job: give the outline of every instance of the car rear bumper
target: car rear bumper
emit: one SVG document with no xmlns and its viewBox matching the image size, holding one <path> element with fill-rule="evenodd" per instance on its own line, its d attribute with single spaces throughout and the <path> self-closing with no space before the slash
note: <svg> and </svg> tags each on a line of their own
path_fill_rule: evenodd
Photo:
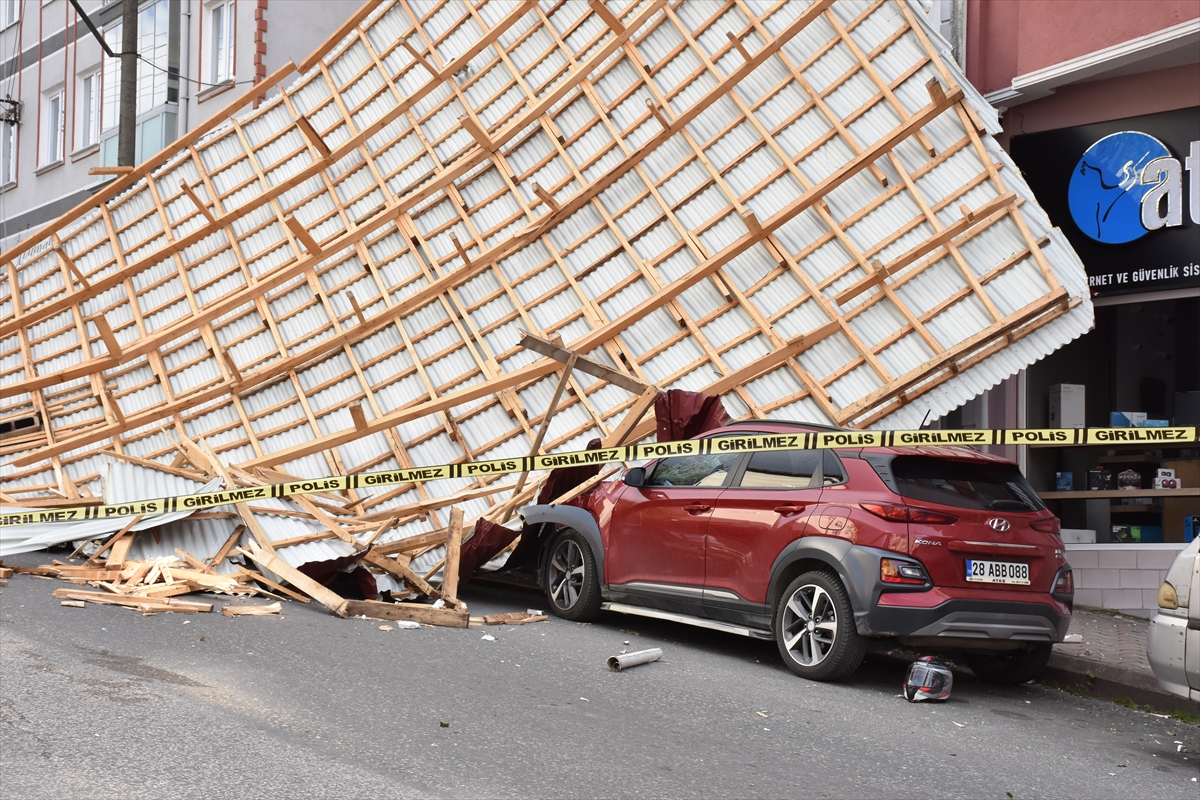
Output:
<svg viewBox="0 0 1200 800">
<path fill-rule="evenodd" d="M 1159 613 L 1152 618 L 1148 632 L 1147 645 L 1147 657 L 1156 679 L 1163 688 L 1172 693 L 1190 699 L 1192 694 L 1185 668 L 1185 648 L 1188 623 L 1186 618 Z"/>
<path fill-rule="evenodd" d="M 1010 649 L 1026 645 L 1062 642 L 1067 632 L 1071 615 L 1068 606 L 1046 595 L 1031 600 L 1002 599 L 975 599 L 946 597 L 936 590 L 918 594 L 882 593 L 878 603 L 866 614 L 856 616 L 859 632 L 866 635 L 898 637 L 905 645 L 991 649 Z M 929 604 L 930 599 L 941 599 L 935 604 Z"/>
</svg>

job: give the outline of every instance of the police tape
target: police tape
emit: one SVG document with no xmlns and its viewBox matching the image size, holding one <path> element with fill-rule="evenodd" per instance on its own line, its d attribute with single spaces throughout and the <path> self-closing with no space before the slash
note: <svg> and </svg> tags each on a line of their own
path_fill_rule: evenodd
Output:
<svg viewBox="0 0 1200 800">
<path fill-rule="evenodd" d="M 728 434 L 699 439 L 623 446 L 528 457 L 518 457 L 308 479 L 263 486 L 138 501 L 121 504 L 46 510 L 0 513 L 0 527 L 190 512 L 265 499 L 463 478 L 493 477 L 507 474 L 669 457 L 793 450 L 886 447 L 902 448 L 931 446 L 1152 444 L 1185 446 L 1196 441 L 1196 427 L 1161 427 L 1149 428 L 1034 429 L 886 431 L 798 431 L 794 433 Z"/>
</svg>

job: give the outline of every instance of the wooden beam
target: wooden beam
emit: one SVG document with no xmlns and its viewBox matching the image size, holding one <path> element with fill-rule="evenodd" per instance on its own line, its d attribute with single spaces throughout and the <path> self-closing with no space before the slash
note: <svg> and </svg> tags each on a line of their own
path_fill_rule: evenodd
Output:
<svg viewBox="0 0 1200 800">
<path fill-rule="evenodd" d="M 332 151 L 320 135 L 305 116 L 301 115 L 296 118 L 296 124 L 303 136 L 320 154 L 323 159 L 329 159 Z"/>
<path fill-rule="evenodd" d="M 102 315 L 91 318 L 95 325 L 110 355 L 120 363 L 122 359 L 122 349 L 107 319 Z"/>
<path fill-rule="evenodd" d="M 428 605 L 412 603 L 399 603 L 391 604 L 378 601 L 362 600 L 349 600 L 346 606 L 347 614 L 352 617 L 365 616 L 369 618 L 388 621 L 401 620 L 413 621 L 424 624 L 466 629 L 469 625 L 469 611 L 449 608 L 434 608 Z"/>
<path fill-rule="evenodd" d="M 361 404 L 356 402 L 348 406 L 355 430 L 362 430 L 366 428 L 367 422 L 364 411 Z"/>
<path fill-rule="evenodd" d="M 82 272 L 66 252 L 65 248 L 60 243 L 56 243 L 54 249 L 60 260 L 68 269 L 75 278 L 81 285 L 84 291 L 90 291 L 91 287 Z M 57 242 L 57 235 L 54 240 Z"/>
<path fill-rule="evenodd" d="M 348 616 L 347 606 L 348 601 L 285 562 L 276 555 L 260 548 L 254 543 L 249 543 L 247 548 L 241 548 L 236 552 L 244 553 L 262 567 L 278 575 L 309 596 L 331 610 L 339 616 L 344 618 Z"/>
<path fill-rule="evenodd" d="M 399 44 L 408 52 L 411 57 L 422 65 L 431 75 L 435 79 L 440 79 L 440 72 L 428 62 L 413 46 L 408 43 L 407 39 L 402 39 Z"/>
<path fill-rule="evenodd" d="M 657 387 L 650 386 L 646 389 L 635 401 L 622 420 L 602 442 L 602 447 L 613 447 L 625 443 L 628 436 L 635 428 L 647 411 L 653 407 L 660 393 Z"/>
<path fill-rule="evenodd" d="M 293 216 L 288 215 L 285 220 L 287 227 L 311 255 L 318 256 L 322 253 L 321 248 L 302 223 Z"/>
<path fill-rule="evenodd" d="M 650 385 L 601 363 L 585 357 L 574 351 L 569 350 L 550 341 L 527 332 L 522 331 L 520 346 L 565 364 L 570 358 L 575 357 L 574 369 L 609 382 L 634 394 L 641 394 L 648 389 Z"/>
<path fill-rule="evenodd" d="M 441 590 L 443 597 L 447 603 L 456 603 L 459 579 L 460 557 L 463 534 L 463 510 L 458 507 L 453 507 L 450 513 L 449 526 L 446 544 L 446 553 Z"/>
<path fill-rule="evenodd" d="M 626 28 L 612 11 L 608 9 L 603 0 L 588 0 L 588 4 L 592 11 L 601 17 L 607 27 L 616 34 L 620 35 L 625 32 Z"/>
<path fill-rule="evenodd" d="M 353 293 L 348 291 L 347 294 L 347 298 L 353 310 L 359 321 L 360 325 L 367 325 L 367 320 L 358 302 Z"/>
<path fill-rule="evenodd" d="M 88 169 L 88 174 L 94 176 L 116 176 L 125 175 L 133 172 L 135 168 L 132 166 L 95 166 Z"/>
<path fill-rule="evenodd" d="M 180 180 L 179 184 L 182 191 L 186 194 L 196 207 L 212 226 L 216 222 L 214 215 L 202 201 L 192 188 L 184 180 Z"/>
<path fill-rule="evenodd" d="M 555 213 L 559 211 L 560 205 L 554 197 L 536 182 L 533 185 L 533 190 L 536 196 L 544 202 L 549 208 L 551 213 Z"/>
<path fill-rule="evenodd" d="M 739 38 L 731 32 L 727 31 L 726 34 L 727 38 L 734 46 L 745 61 L 750 61 L 751 57 L 750 54 Z"/>
<path fill-rule="evenodd" d="M 489 152 L 494 152 L 496 148 L 486 132 L 475 119 L 468 114 L 460 115 L 459 121 L 461 125 L 472 137 L 480 147 Z"/>
</svg>

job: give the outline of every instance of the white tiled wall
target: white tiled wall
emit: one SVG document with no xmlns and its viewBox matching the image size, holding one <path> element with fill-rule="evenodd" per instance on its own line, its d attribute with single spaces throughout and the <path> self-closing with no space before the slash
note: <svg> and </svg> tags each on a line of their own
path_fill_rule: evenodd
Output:
<svg viewBox="0 0 1200 800">
<path fill-rule="evenodd" d="M 1157 608 L 1157 591 L 1175 557 L 1186 545 L 1182 543 L 1158 544 L 1066 544 L 1066 557 L 1072 568 L 1075 584 L 1075 605 L 1111 610 L 1147 618 L 1153 616 Z"/>
</svg>

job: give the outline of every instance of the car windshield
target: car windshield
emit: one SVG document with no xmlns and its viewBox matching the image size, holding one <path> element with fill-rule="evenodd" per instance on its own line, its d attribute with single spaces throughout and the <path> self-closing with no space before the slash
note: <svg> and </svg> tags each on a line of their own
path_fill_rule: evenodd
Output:
<svg viewBox="0 0 1200 800">
<path fill-rule="evenodd" d="M 910 456 L 900 456 L 893 460 L 891 467 L 896 480 L 898 493 L 909 498 L 964 508 L 1004 511 L 1030 512 L 1042 510 L 1045 506 L 1015 465 Z"/>
</svg>

